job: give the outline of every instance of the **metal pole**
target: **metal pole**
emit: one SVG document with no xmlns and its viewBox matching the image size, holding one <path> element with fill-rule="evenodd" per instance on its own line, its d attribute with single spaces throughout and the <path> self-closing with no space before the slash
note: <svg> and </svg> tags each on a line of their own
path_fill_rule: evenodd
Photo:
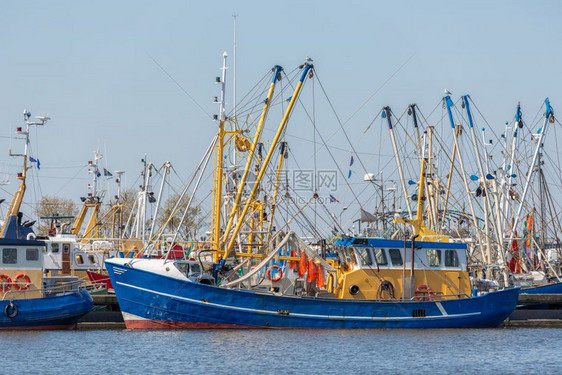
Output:
<svg viewBox="0 0 562 375">
<path fill-rule="evenodd" d="M 528 172 L 524 189 L 518 208 L 511 231 L 511 235 L 507 244 L 510 246 L 513 240 L 515 234 L 514 233 L 515 229 L 519 223 L 519 219 L 528 190 L 533 178 L 535 169 L 535 165 L 538 157 L 539 151 L 542 148 L 544 135 L 546 134 L 547 126 L 549 121 L 554 121 L 553 111 L 550 105 L 549 99 L 546 97 L 545 102 L 546 110 L 544 122 L 539 136 L 537 146 L 535 150 L 531 164 Z"/>
<path fill-rule="evenodd" d="M 382 109 L 386 115 L 392 144 L 398 169 L 399 174 L 402 188 L 410 220 L 413 218 L 412 212 L 408 196 L 402 168 L 401 161 L 399 156 L 395 138 L 391 117 L 392 112 L 389 106 L 387 106 Z M 417 125 L 417 119 L 416 122 Z"/>
<path fill-rule="evenodd" d="M 244 222 L 245 217 L 250 207 L 250 203 L 254 198 L 256 194 L 263 176 L 264 175 L 274 151 L 275 145 L 278 143 L 288 121 L 293 108 L 303 84 L 305 78 L 312 67 L 313 66 L 305 62 L 303 72 L 292 96 L 283 118 L 279 126 L 263 164 L 260 169 L 251 192 L 247 199 L 247 203 L 240 215 L 239 220 L 227 245 L 223 256 L 223 260 L 227 259 L 233 246 L 237 236 Z"/>
</svg>

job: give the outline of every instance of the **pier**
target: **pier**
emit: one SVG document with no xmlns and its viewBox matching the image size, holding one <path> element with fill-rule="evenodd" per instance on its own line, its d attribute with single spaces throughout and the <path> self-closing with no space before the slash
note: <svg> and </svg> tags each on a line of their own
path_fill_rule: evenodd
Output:
<svg viewBox="0 0 562 375">
<path fill-rule="evenodd" d="M 115 294 L 94 294 L 92 296 L 94 304 L 94 309 L 79 320 L 76 328 L 80 330 L 109 329 L 126 329 L 122 316 Z"/>
<path fill-rule="evenodd" d="M 549 328 L 562 328 L 562 295 L 558 294 L 520 294 L 517 308 L 504 323 L 504 326 L 509 327 Z"/>
</svg>

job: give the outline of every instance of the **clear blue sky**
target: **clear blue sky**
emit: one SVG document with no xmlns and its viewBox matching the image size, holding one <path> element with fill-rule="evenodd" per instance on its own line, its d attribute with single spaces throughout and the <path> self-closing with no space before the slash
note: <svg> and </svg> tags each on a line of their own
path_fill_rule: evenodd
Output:
<svg viewBox="0 0 562 375">
<path fill-rule="evenodd" d="M 238 75 L 239 98 L 276 63 L 290 71 L 311 55 L 320 78 L 342 121 L 347 121 L 373 93 L 378 92 L 346 125 L 351 139 L 362 152 L 371 152 L 381 144 L 374 133 L 372 143 L 361 134 L 383 105 L 390 105 L 398 114 L 415 101 L 426 115 L 438 105 L 445 87 L 457 97 L 469 92 L 490 125 L 500 132 L 505 122 L 513 117 L 515 105 L 519 100 L 529 115 L 535 113 L 548 95 L 554 108 L 562 108 L 560 65 L 562 67 L 560 1 L 283 1 L 4 1 L 0 7 L 0 41 L 3 53 L 0 62 L 0 120 L 1 164 L 10 176 L 11 184 L 2 187 L 1 196 L 7 198 L 17 187 L 15 176 L 20 160 L 8 157 L 9 136 L 22 121 L 22 109 L 53 118 L 46 126 L 33 133 L 33 155 L 40 158 L 42 167 L 31 184 L 26 201 L 33 204 L 42 194 L 61 195 L 76 200 L 85 193 L 88 177 L 83 167 L 97 148 L 105 155 L 102 165 L 110 170 L 126 170 L 126 183 L 131 186 L 139 174 L 144 153 L 158 166 L 169 159 L 184 180 L 195 166 L 217 127 L 156 65 L 154 59 L 210 114 L 218 112 L 211 98 L 219 93 L 213 78 L 218 75 L 223 50 L 232 54 L 233 13 L 237 13 Z M 311 140 L 312 130 L 299 128 L 297 116 L 288 132 Z M 326 117 L 321 130 L 331 136 L 340 126 Z M 293 147 L 299 160 L 310 160 L 310 149 Z M 348 150 L 350 148 L 339 133 L 329 143 Z M 14 151 L 21 150 L 21 142 L 12 141 Z M 348 158 L 349 152 L 337 154 L 341 160 Z M 228 108 L 233 107 L 229 91 Z M 392 150 L 384 143 L 387 155 Z"/>
</svg>

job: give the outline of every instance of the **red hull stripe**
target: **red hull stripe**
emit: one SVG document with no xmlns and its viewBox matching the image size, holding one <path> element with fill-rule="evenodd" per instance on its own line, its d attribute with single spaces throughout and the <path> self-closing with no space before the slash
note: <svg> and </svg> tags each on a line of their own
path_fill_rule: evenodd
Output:
<svg viewBox="0 0 562 375">
<path fill-rule="evenodd" d="M 200 322 L 165 321 L 145 320 L 125 320 L 126 328 L 129 329 L 248 329 L 267 328 L 265 327 L 261 327 L 241 325 L 231 324 L 210 323 Z"/>
</svg>

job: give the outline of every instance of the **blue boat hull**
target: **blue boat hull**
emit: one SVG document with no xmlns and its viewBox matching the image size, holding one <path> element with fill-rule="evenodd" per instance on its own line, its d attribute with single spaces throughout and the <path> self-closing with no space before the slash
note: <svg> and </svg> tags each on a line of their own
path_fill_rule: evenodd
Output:
<svg viewBox="0 0 562 375">
<path fill-rule="evenodd" d="M 48 329 L 68 329 L 73 328 L 78 319 L 88 312 L 93 308 L 92 298 L 86 290 L 83 290 L 59 296 L 47 297 L 31 299 L 15 299 L 11 301 L 7 300 L 0 301 L 0 329 L 23 329 L 27 330 Z"/>
<path fill-rule="evenodd" d="M 540 286 L 537 287 L 523 288 L 520 290 L 520 294 L 562 294 L 562 282 L 556 282 L 558 283 L 554 283 Z"/>
<path fill-rule="evenodd" d="M 500 325 L 516 307 L 518 292 L 517 288 L 494 292 L 470 298 L 436 301 L 347 300 L 328 298 L 281 296 L 271 294 L 221 288 L 178 279 L 117 263 L 110 260 L 106 264 L 127 328 L 135 329 L 206 328 L 441 328 L 492 327 Z"/>
</svg>

